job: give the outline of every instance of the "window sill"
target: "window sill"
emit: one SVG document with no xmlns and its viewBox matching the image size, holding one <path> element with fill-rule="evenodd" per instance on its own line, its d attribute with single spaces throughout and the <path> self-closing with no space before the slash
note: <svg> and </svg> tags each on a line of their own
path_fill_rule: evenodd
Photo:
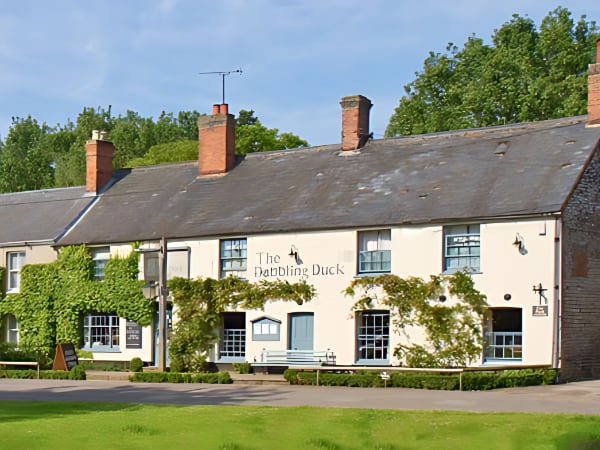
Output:
<svg viewBox="0 0 600 450">
<path fill-rule="evenodd" d="M 444 275 L 450 275 L 460 271 L 464 269 L 452 269 L 450 270 L 445 270 L 441 273 Z M 467 268 L 465 268 L 469 270 L 469 274 L 472 275 L 481 275 L 482 273 L 482 271 L 471 271 L 471 269 Z"/>
<path fill-rule="evenodd" d="M 389 360 L 357 360 L 354 365 L 367 366 L 391 366 Z"/>
<path fill-rule="evenodd" d="M 246 361 L 245 357 L 222 357 L 224 358 L 220 358 L 215 362 L 220 363 L 225 363 L 242 362 L 246 362 Z"/>
<path fill-rule="evenodd" d="M 355 278 L 369 277 L 369 276 L 374 277 L 380 276 L 382 275 L 391 274 L 391 271 L 386 271 L 388 272 L 371 272 L 357 273 L 355 276 Z"/>
<path fill-rule="evenodd" d="M 89 351 L 95 353 L 119 353 L 121 352 L 120 347 L 104 347 L 100 346 L 96 347 L 85 347 L 85 346 L 81 348 L 82 350 Z"/>
</svg>

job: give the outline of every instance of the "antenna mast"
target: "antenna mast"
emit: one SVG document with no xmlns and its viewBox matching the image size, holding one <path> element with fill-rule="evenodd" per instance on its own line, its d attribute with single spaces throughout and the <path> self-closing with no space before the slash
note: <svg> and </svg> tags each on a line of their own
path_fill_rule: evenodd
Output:
<svg viewBox="0 0 600 450">
<path fill-rule="evenodd" d="M 239 69 L 228 71 L 222 71 L 202 72 L 198 73 L 201 75 L 214 74 L 216 74 L 222 77 L 222 104 L 225 104 L 225 76 L 229 75 L 233 73 L 237 73 L 242 74 L 242 70 L 240 67 Z"/>
</svg>

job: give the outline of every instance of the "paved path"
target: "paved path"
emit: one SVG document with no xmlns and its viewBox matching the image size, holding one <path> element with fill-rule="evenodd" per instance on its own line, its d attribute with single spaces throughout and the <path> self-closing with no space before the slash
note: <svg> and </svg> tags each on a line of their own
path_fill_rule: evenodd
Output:
<svg viewBox="0 0 600 450">
<path fill-rule="evenodd" d="M 248 385 L 175 384 L 133 383 L 122 381 L 17 380 L 11 379 L 0 379 L 0 400 L 72 401 L 196 405 L 223 405 L 309 406 L 362 408 L 451 410 L 490 412 L 532 412 L 600 414 L 600 380 L 582 382 L 559 385 L 504 389 L 476 392 L 440 391 L 393 388 L 356 388 L 316 386 Z"/>
</svg>

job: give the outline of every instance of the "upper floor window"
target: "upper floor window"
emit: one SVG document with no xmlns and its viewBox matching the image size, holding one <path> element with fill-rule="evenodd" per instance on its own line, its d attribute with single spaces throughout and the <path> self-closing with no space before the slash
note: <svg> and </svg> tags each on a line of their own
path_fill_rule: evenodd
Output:
<svg viewBox="0 0 600 450">
<path fill-rule="evenodd" d="M 226 239 L 220 241 L 220 255 L 221 277 L 225 277 L 229 275 L 237 276 L 244 279 L 246 275 L 247 259 L 247 238 L 240 238 L 238 239 Z"/>
<path fill-rule="evenodd" d="M 444 272 L 453 272 L 467 268 L 475 272 L 480 272 L 480 225 L 456 225 L 444 227 Z"/>
<path fill-rule="evenodd" d="M 9 252 L 7 255 L 7 292 L 18 292 L 20 287 L 20 274 L 22 266 L 25 264 L 25 252 Z"/>
<path fill-rule="evenodd" d="M 108 247 L 98 248 L 92 249 L 93 269 L 93 279 L 99 281 L 104 280 L 105 272 L 105 268 L 106 264 L 110 258 L 110 252 Z"/>
<path fill-rule="evenodd" d="M 381 273 L 386 273 L 391 271 L 391 232 L 388 228 L 387 230 L 358 231 L 358 274 Z"/>
</svg>

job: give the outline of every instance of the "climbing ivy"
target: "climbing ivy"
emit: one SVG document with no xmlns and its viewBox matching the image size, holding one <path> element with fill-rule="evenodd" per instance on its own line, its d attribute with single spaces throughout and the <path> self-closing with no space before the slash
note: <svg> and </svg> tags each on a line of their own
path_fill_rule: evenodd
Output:
<svg viewBox="0 0 600 450">
<path fill-rule="evenodd" d="M 408 367 L 457 367 L 464 366 L 481 354 L 483 342 L 482 323 L 487 310 L 486 297 L 475 288 L 472 278 L 467 271 L 460 271 L 450 275 L 432 275 L 428 281 L 415 277 L 402 278 L 395 275 L 388 274 L 375 277 L 363 277 L 354 279 L 345 292 L 348 296 L 359 297 L 353 306 L 354 311 L 370 310 L 375 306 L 389 309 L 394 331 L 400 336 L 400 342 L 394 350 L 394 355 Z M 410 337 L 415 327 L 424 330 L 425 340 L 421 343 L 413 343 Z"/>
<path fill-rule="evenodd" d="M 233 276 L 221 279 L 201 278 L 193 280 L 175 278 L 168 283 L 177 311 L 177 320 L 169 344 L 169 353 L 171 360 L 171 370 L 182 371 L 197 371 L 203 368 L 204 363 L 213 344 L 218 341 L 218 335 L 216 331 L 220 324 L 222 312 L 235 310 L 239 308 L 248 309 L 262 309 L 268 301 L 293 301 L 300 305 L 312 299 L 315 294 L 315 289 L 304 281 L 291 284 L 285 281 L 261 281 L 254 284 Z"/>
<path fill-rule="evenodd" d="M 0 302 L 0 315 L 11 314 L 15 316 L 19 324 L 19 334 L 20 346 L 47 355 L 52 352 L 57 342 L 79 344 L 80 340 L 80 320 L 82 316 L 94 312 L 114 314 L 135 321 L 143 326 L 150 325 L 153 317 L 154 301 L 144 298 L 140 288 L 142 282 L 138 280 L 138 254 L 132 251 L 126 258 L 112 257 L 107 263 L 105 269 L 105 278 L 103 282 L 93 280 L 93 262 L 89 249 L 84 246 L 63 247 L 56 261 L 46 264 L 35 264 L 25 265 L 21 270 L 20 292 L 16 294 L 7 294 Z"/>
</svg>

